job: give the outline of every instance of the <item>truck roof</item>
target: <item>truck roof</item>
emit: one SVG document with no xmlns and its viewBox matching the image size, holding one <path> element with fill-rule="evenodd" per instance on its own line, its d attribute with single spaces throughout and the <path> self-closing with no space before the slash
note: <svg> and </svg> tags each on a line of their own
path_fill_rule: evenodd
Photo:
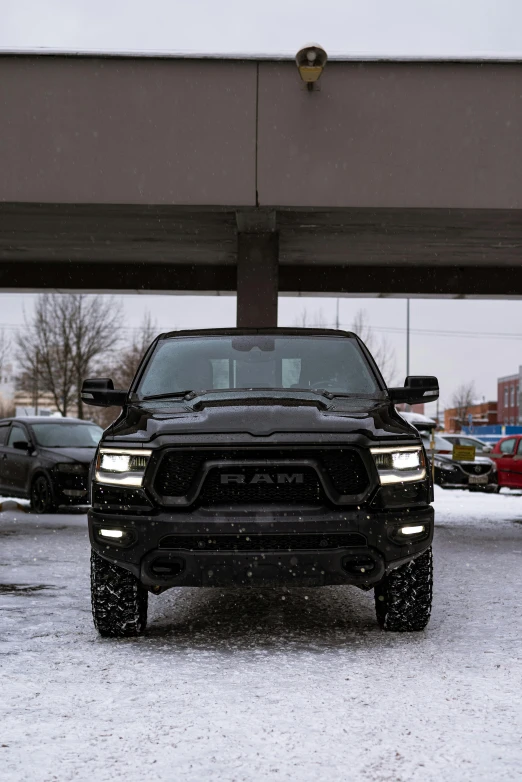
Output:
<svg viewBox="0 0 522 782">
<path fill-rule="evenodd" d="M 275 336 L 280 335 L 300 336 L 304 337 L 323 336 L 353 338 L 358 336 L 353 332 L 334 329 L 318 328 L 276 327 L 272 328 L 225 328 L 211 329 L 181 330 L 168 332 L 160 334 L 158 339 L 162 339 L 175 337 L 198 336 L 269 335 Z"/>
</svg>

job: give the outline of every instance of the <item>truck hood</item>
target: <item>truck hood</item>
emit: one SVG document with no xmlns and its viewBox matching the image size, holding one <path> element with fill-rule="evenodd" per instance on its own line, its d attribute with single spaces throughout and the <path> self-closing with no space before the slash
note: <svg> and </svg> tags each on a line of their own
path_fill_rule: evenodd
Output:
<svg viewBox="0 0 522 782">
<path fill-rule="evenodd" d="M 269 437 L 278 433 L 359 434 L 371 440 L 394 439 L 418 439 L 418 432 L 401 417 L 387 398 L 336 397 L 328 398 L 305 392 L 276 392 L 268 394 L 257 392 L 228 392 L 206 394 L 189 400 L 152 400 L 129 405 L 120 418 L 106 433 L 104 439 L 148 442 L 160 436 L 230 434 L 243 434 L 258 437 Z"/>
</svg>

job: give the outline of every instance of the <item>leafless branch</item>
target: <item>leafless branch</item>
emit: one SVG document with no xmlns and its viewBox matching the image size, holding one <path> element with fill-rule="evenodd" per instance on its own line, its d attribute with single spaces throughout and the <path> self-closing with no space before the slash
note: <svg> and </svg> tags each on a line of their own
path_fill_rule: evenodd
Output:
<svg viewBox="0 0 522 782">
<path fill-rule="evenodd" d="M 58 411 L 64 416 L 68 415 L 75 400 L 79 417 L 83 419 L 83 407 L 80 394 L 83 379 L 90 374 L 101 357 L 117 347 L 117 331 L 121 310 L 114 300 L 82 294 L 65 295 L 55 294 L 43 294 L 37 298 L 34 312 L 31 317 L 24 315 L 24 327 L 16 334 L 17 360 L 21 368 L 20 386 L 32 394 L 37 406 L 39 393 L 46 392 L 50 394 Z"/>
<path fill-rule="evenodd" d="M 466 424 L 468 415 L 476 395 L 475 385 L 473 381 L 462 384 L 457 388 L 452 397 L 452 405 L 456 412 L 456 420 L 461 426 Z"/>
<path fill-rule="evenodd" d="M 365 344 L 375 360 L 385 380 L 388 385 L 393 385 L 397 374 L 396 359 L 395 352 L 386 337 L 377 338 L 373 330 L 368 322 L 367 313 L 363 310 L 358 310 L 355 314 L 350 330 L 357 334 Z"/>
</svg>

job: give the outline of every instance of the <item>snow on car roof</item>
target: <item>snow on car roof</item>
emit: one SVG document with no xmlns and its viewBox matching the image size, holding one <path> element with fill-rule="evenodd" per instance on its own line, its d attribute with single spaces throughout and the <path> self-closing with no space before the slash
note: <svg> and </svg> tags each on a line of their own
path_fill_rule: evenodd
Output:
<svg viewBox="0 0 522 782">
<path fill-rule="evenodd" d="M 419 413 L 405 412 L 398 413 L 407 421 L 412 424 L 419 423 L 429 424 L 435 426 L 437 421 Z"/>
</svg>

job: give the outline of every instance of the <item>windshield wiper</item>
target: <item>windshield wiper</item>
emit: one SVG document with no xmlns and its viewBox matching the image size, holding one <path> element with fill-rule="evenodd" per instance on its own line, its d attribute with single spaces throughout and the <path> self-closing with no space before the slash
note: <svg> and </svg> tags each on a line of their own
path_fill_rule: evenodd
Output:
<svg viewBox="0 0 522 782">
<path fill-rule="evenodd" d="M 324 396 L 329 399 L 339 398 L 352 398 L 375 399 L 380 399 L 380 395 L 373 393 L 361 393 L 337 391 L 332 391 L 325 389 L 305 389 L 312 393 L 315 393 Z"/>
<path fill-rule="evenodd" d="M 142 397 L 140 401 L 157 400 L 173 398 L 180 398 L 189 400 L 197 396 L 207 393 L 206 391 L 183 390 L 185 391 L 163 393 L 161 394 L 149 395 Z"/>
</svg>

